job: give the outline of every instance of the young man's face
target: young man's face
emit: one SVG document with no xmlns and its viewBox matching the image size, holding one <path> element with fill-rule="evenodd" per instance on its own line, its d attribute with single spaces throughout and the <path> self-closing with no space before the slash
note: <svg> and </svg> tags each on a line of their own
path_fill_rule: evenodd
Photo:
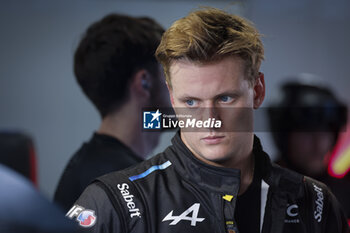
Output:
<svg viewBox="0 0 350 233">
<path fill-rule="evenodd" d="M 201 109 L 206 114 L 201 119 L 213 118 L 222 120 L 222 129 L 209 128 L 193 132 L 186 130 L 181 130 L 181 138 L 186 145 L 196 157 L 205 162 L 216 165 L 229 166 L 232 159 L 239 160 L 239 156 L 246 156 L 250 154 L 252 149 L 253 137 L 252 127 L 253 121 L 251 116 L 247 110 L 259 107 L 264 97 L 264 79 L 262 74 L 258 77 L 257 81 L 253 86 L 245 77 L 244 66 L 244 62 L 240 57 L 230 56 L 219 61 L 205 64 L 199 64 L 183 60 L 177 61 L 172 64 L 170 68 L 170 74 L 172 86 L 169 90 L 172 104 L 177 113 L 177 108 L 187 108 L 191 110 Z M 244 129 L 238 133 L 237 128 Z"/>
</svg>

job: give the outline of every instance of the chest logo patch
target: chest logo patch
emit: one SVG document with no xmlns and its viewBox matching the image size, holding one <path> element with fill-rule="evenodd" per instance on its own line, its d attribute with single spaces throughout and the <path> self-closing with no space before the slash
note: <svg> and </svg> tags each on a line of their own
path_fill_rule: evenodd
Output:
<svg viewBox="0 0 350 233">
<path fill-rule="evenodd" d="M 298 214 L 297 209 L 298 211 L 298 206 L 296 204 L 292 204 L 294 205 L 290 205 L 287 209 L 287 212 L 288 216 L 292 217 L 296 217 Z"/>
<path fill-rule="evenodd" d="M 297 204 L 290 204 L 292 205 L 288 205 L 286 211 L 287 216 L 286 217 L 284 221 L 286 223 L 299 223 L 300 221 L 298 217 L 299 213 L 298 212 L 298 208 L 299 208 Z"/>
<path fill-rule="evenodd" d="M 177 216 L 173 216 L 173 209 L 162 221 L 162 222 L 169 221 L 173 221 L 168 225 L 175 225 L 181 221 L 183 220 L 185 221 L 189 221 L 191 222 L 191 226 L 196 226 L 197 221 L 198 222 L 201 222 L 205 220 L 205 218 L 198 218 L 198 214 L 200 206 L 200 204 L 198 203 L 196 203 L 191 206 L 191 207 L 184 211 L 181 215 Z M 192 216 L 188 216 L 190 215 L 191 212 L 192 214 Z"/>
<path fill-rule="evenodd" d="M 85 227 L 92 227 L 95 223 L 97 218 L 94 211 L 93 210 L 85 209 L 85 208 L 78 205 L 74 205 L 69 211 L 66 215 L 67 217 L 71 219 L 76 218 L 76 221 L 78 221 L 80 226 Z"/>
</svg>

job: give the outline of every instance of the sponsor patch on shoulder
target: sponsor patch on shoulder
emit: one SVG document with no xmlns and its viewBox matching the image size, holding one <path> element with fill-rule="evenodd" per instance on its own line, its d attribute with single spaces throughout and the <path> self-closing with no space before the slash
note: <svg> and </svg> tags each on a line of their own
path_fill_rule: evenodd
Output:
<svg viewBox="0 0 350 233">
<path fill-rule="evenodd" d="M 91 227 L 96 223 L 97 217 L 94 211 L 89 209 L 85 209 L 84 207 L 77 205 L 75 205 L 67 212 L 66 217 L 73 219 L 75 218 L 78 223 L 79 221 L 79 225 L 83 227 Z"/>
</svg>

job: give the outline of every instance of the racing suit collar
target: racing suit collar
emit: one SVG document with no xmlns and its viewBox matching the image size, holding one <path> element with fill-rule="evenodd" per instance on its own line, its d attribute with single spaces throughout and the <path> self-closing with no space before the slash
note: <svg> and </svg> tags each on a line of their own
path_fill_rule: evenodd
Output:
<svg viewBox="0 0 350 233">
<path fill-rule="evenodd" d="M 177 170 L 184 178 L 199 185 L 206 189 L 211 191 L 237 195 L 240 187 L 240 170 L 231 168 L 216 167 L 205 163 L 196 158 L 183 142 L 180 136 L 180 131 L 178 131 L 172 140 L 173 146 L 169 148 L 174 151 L 174 154 L 178 157 L 175 161 Z M 259 168 L 262 176 L 267 175 L 271 163 L 267 155 L 263 151 L 259 140 L 255 135 L 254 139 L 253 154 L 255 157 L 255 169 Z"/>
</svg>

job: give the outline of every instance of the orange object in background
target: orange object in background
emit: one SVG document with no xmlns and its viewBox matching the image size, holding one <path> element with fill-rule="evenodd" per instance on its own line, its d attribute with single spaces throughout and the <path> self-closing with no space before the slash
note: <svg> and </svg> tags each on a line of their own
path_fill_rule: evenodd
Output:
<svg viewBox="0 0 350 233">
<path fill-rule="evenodd" d="M 350 169 L 350 124 L 348 124 L 343 132 L 340 132 L 338 141 L 332 153 L 328 167 L 328 173 L 332 176 L 337 178 L 341 178 L 345 176 L 349 171 Z"/>
<path fill-rule="evenodd" d="M 332 176 L 338 178 L 343 178 L 350 170 L 350 125 L 349 122 L 345 129 L 345 131 L 340 133 L 338 141 L 332 153 L 328 167 L 328 173 Z M 350 227 L 350 219 L 348 219 L 348 224 Z"/>
</svg>

